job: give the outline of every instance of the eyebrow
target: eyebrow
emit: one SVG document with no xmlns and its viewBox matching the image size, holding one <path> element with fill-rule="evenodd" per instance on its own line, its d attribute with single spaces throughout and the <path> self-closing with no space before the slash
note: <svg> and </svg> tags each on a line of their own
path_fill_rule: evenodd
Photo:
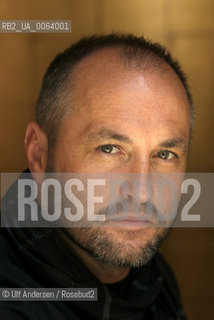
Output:
<svg viewBox="0 0 214 320">
<path fill-rule="evenodd" d="M 187 147 L 186 141 L 182 138 L 173 138 L 175 139 L 171 139 L 161 142 L 159 146 L 165 148 L 169 148 L 176 147 L 180 148 L 181 147 Z"/>
<path fill-rule="evenodd" d="M 94 133 L 89 134 L 88 139 L 91 142 L 98 139 L 98 138 L 105 139 L 111 139 L 128 143 L 132 143 L 132 140 L 127 136 L 119 133 L 113 130 L 107 129 L 108 128 L 103 128 L 99 131 Z"/>
<path fill-rule="evenodd" d="M 89 134 L 87 138 L 88 142 L 93 142 L 100 138 L 101 139 L 110 139 L 120 141 L 127 143 L 132 144 L 133 142 L 129 137 L 123 134 L 121 134 L 113 130 L 105 128 L 103 128 L 97 132 L 93 132 Z M 164 141 L 159 144 L 159 147 L 164 148 L 171 148 L 175 147 L 180 148 L 187 148 L 187 144 L 184 138 L 174 138 L 173 139 L 169 139 Z"/>
</svg>

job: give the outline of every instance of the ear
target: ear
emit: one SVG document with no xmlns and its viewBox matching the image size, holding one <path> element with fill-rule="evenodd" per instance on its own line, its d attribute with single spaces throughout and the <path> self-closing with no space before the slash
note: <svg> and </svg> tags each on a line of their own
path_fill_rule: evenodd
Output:
<svg viewBox="0 0 214 320">
<path fill-rule="evenodd" d="M 28 166 L 31 172 L 36 172 L 41 173 L 45 172 L 47 164 L 48 154 L 48 142 L 46 134 L 44 132 L 39 126 L 36 122 L 30 122 L 27 127 L 26 131 L 25 140 L 25 146 L 28 164 Z"/>
</svg>

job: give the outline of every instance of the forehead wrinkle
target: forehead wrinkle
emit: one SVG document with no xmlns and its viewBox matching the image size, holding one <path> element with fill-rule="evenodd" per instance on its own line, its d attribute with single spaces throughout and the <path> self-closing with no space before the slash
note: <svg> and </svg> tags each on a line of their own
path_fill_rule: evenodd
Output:
<svg viewBox="0 0 214 320">
<path fill-rule="evenodd" d="M 113 130 L 105 128 L 103 128 L 99 130 L 100 131 L 90 133 L 87 138 L 87 140 L 91 142 L 95 141 L 100 138 L 105 139 L 111 139 L 120 141 L 128 143 L 132 143 L 132 140 L 127 136 L 119 133 Z"/>
</svg>

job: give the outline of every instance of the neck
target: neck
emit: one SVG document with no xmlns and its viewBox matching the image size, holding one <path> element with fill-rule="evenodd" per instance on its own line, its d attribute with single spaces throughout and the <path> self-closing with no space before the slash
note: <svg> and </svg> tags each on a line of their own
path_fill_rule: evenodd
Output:
<svg viewBox="0 0 214 320">
<path fill-rule="evenodd" d="M 63 232 L 59 229 L 57 233 L 59 237 L 63 242 L 66 247 L 78 258 L 79 258 L 91 273 L 97 278 L 98 278 L 101 283 L 114 283 L 123 280 L 128 274 L 130 270 L 131 269 L 127 267 L 122 268 L 108 265 L 100 262 L 99 261 L 77 245 Z"/>
</svg>

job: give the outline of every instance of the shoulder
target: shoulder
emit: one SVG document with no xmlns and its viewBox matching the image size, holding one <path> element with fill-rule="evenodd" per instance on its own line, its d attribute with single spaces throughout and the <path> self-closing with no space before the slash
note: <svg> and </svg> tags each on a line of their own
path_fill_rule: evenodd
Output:
<svg viewBox="0 0 214 320">
<path fill-rule="evenodd" d="M 180 296 L 180 293 L 178 283 L 176 279 L 176 277 L 171 267 L 162 254 L 158 253 L 157 253 L 155 257 L 157 263 L 162 272 L 164 283 L 165 281 L 165 284 L 170 291 L 175 293 L 178 296 Z"/>
</svg>

